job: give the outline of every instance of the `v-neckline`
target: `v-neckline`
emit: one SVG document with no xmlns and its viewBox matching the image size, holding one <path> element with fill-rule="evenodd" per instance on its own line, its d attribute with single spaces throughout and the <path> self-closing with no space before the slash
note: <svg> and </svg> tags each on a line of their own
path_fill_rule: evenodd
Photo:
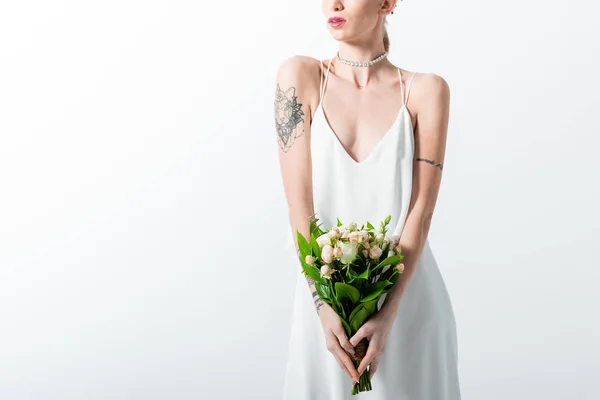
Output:
<svg viewBox="0 0 600 400">
<path fill-rule="evenodd" d="M 369 154 L 363 160 L 359 161 L 355 160 L 348 152 L 331 126 L 328 120 L 321 103 L 318 106 L 326 126 L 334 140 L 344 154 L 354 165 L 359 166 L 369 161 L 379 150 L 379 149 L 387 139 L 388 136 L 391 136 L 391 132 L 397 131 L 396 127 L 401 118 L 403 112 L 407 111 L 406 104 L 403 104 L 398 112 L 396 117 L 392 125 L 385 133 L 373 148 Z M 412 121 L 409 113 L 408 119 L 411 130 L 411 133 L 413 130 Z"/>
</svg>

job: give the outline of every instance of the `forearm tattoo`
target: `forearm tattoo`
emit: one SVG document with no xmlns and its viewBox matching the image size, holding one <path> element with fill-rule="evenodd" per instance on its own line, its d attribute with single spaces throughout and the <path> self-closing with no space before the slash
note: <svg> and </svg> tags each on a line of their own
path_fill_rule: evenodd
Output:
<svg viewBox="0 0 600 400">
<path fill-rule="evenodd" d="M 316 290 L 312 292 L 312 294 L 313 300 L 318 314 L 320 313 L 320 309 L 321 307 L 324 303 L 320 297 L 319 298 L 318 294 Z M 307 281 L 309 285 L 309 287 L 313 287 L 312 286 L 315 282 L 311 277 L 307 277 Z"/>
<path fill-rule="evenodd" d="M 323 301 L 318 295 L 317 291 L 316 290 L 312 292 L 312 295 L 313 299 L 317 312 L 317 314 L 320 315 L 320 309 L 324 303 Z M 306 276 L 306 278 L 309 288 L 311 288 L 315 283 L 314 278 L 313 280 L 310 276 Z M 300 255 L 300 251 L 298 248 L 297 251 L 298 255 Z"/>
<path fill-rule="evenodd" d="M 320 315 L 320 309 L 324 303 L 321 298 L 317 297 L 314 301 L 316 309 L 318 315 Z"/>
<path fill-rule="evenodd" d="M 443 170 L 443 165 L 441 163 L 437 163 L 437 165 L 434 161 L 422 158 L 417 158 L 417 161 L 422 161 L 426 162 L 435 166 L 437 166 L 441 169 L 439 170 Z"/>
<path fill-rule="evenodd" d="M 284 92 L 277 83 L 274 106 L 275 122 L 279 145 L 284 152 L 288 151 L 294 143 L 296 138 L 302 135 L 304 131 L 304 113 L 301 108 L 302 104 L 297 102 L 296 88 L 292 86 Z"/>
</svg>

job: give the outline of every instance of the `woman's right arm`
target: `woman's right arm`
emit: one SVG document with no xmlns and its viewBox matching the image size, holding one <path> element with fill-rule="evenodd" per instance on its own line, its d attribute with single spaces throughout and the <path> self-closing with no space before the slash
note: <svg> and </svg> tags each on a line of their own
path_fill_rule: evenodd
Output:
<svg viewBox="0 0 600 400">
<path fill-rule="evenodd" d="M 283 61 L 278 68 L 275 95 L 274 108 L 280 166 L 287 203 L 292 234 L 298 255 L 299 253 L 296 230 L 300 231 L 304 237 L 310 238 L 310 222 L 314 212 L 310 144 L 311 112 L 310 101 L 318 101 L 321 69 L 318 62 L 310 57 L 294 56 Z M 354 355 L 354 349 L 347 338 L 339 317 L 332 308 L 321 300 L 317 293 L 312 279 L 307 278 L 309 287 L 325 333 L 327 347 L 341 367 L 354 382 L 360 377 L 351 359 L 346 351 Z"/>
<path fill-rule="evenodd" d="M 274 109 L 280 167 L 284 189 L 288 205 L 288 209 L 292 236 L 299 255 L 296 230 L 300 231 L 304 237 L 309 238 L 310 234 L 310 218 L 314 213 L 310 145 L 310 129 L 311 113 L 310 100 L 318 96 L 318 83 L 314 88 L 315 74 L 319 74 L 318 65 L 315 70 L 314 60 L 303 56 L 294 56 L 283 61 L 279 66 L 276 83 Z M 316 293 L 313 281 L 308 277 L 308 282 L 318 314 L 323 302 Z"/>
</svg>

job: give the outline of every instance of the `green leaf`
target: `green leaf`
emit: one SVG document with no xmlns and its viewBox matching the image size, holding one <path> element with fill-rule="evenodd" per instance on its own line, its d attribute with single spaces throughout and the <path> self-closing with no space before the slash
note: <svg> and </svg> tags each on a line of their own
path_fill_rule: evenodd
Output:
<svg viewBox="0 0 600 400">
<path fill-rule="evenodd" d="M 311 252 L 311 247 L 306 239 L 298 229 L 297 231 L 297 239 L 298 245 L 300 252 L 301 258 L 303 262 L 307 255 L 313 254 Z"/>
<path fill-rule="evenodd" d="M 353 268 L 349 268 L 347 276 L 346 283 L 352 283 L 358 280 L 358 279 L 362 279 L 366 280 L 370 278 L 371 272 L 370 267 L 368 266 L 366 267 L 368 268 L 359 275 L 357 273 Z M 356 283 L 354 286 L 357 287 Z"/>
<path fill-rule="evenodd" d="M 399 276 L 400 276 L 400 272 L 395 268 L 394 267 L 394 271 L 388 280 L 392 282 L 394 284 L 396 283 Z"/>
<path fill-rule="evenodd" d="M 334 296 L 334 299 L 332 299 L 333 305 L 332 303 L 332 307 L 336 313 L 340 316 L 340 319 L 346 319 L 347 317 L 343 307 L 338 298 Z"/>
<path fill-rule="evenodd" d="M 331 290 L 328 283 L 323 284 L 318 282 L 315 282 L 315 287 L 318 294 L 320 298 L 326 300 L 330 300 L 331 302 L 332 296 Z"/>
<path fill-rule="evenodd" d="M 372 269 L 375 270 L 381 268 L 387 265 L 396 265 L 400 262 L 400 258 L 399 257 L 394 255 L 386 258 L 382 261 L 375 267 Z"/>
<path fill-rule="evenodd" d="M 394 267 L 390 267 L 381 274 L 378 280 L 379 281 L 388 280 L 394 282 L 396 282 L 391 278 L 397 275 L 399 275 L 399 273 L 398 269 Z"/>
<path fill-rule="evenodd" d="M 387 287 L 394 284 L 390 281 L 386 280 L 384 281 L 380 281 L 366 287 L 364 292 L 364 296 L 361 300 L 361 303 L 379 299 L 384 292 Z"/>
<path fill-rule="evenodd" d="M 384 289 L 380 289 L 374 292 L 373 292 L 367 296 L 365 298 L 361 299 L 361 303 L 375 300 L 379 300 L 379 299 L 384 292 Z"/>
<path fill-rule="evenodd" d="M 315 236 L 318 237 L 325 233 L 325 232 L 321 227 L 323 224 L 324 223 L 320 223 L 319 225 L 315 227 L 314 232 Z"/>
<path fill-rule="evenodd" d="M 369 222 L 367 220 L 367 226 L 369 230 L 373 230 L 375 229 L 373 225 Z"/>
<path fill-rule="evenodd" d="M 312 254 L 318 258 L 322 257 L 321 256 L 321 250 L 316 240 L 316 237 L 313 235 L 311 235 L 310 244 L 312 250 Z"/>
<path fill-rule="evenodd" d="M 346 319 L 340 318 L 341 321 L 345 329 L 346 333 L 349 339 L 353 334 L 355 332 L 352 332 L 352 330 L 349 324 L 344 320 Z"/>
<path fill-rule="evenodd" d="M 317 224 L 317 223 L 320 219 L 313 215 L 310 222 L 310 228 L 311 236 L 314 235 L 317 237 L 323 234 L 324 233 L 322 229 L 320 227 L 321 224 Z"/>
<path fill-rule="evenodd" d="M 390 223 L 391 219 L 391 215 L 388 215 L 385 219 L 385 221 L 384 221 L 386 225 Z"/>
<path fill-rule="evenodd" d="M 343 300 L 349 300 L 352 304 L 356 304 L 360 299 L 360 293 L 358 289 L 348 284 L 341 282 L 335 282 L 335 289 L 338 299 Z"/>
<path fill-rule="evenodd" d="M 358 279 L 367 279 L 369 278 L 371 273 L 370 266 L 367 266 L 367 269 L 355 278 Z"/>
<path fill-rule="evenodd" d="M 340 222 L 339 218 L 337 218 L 337 226 L 339 227 L 343 225 L 341 221 Z"/>
<path fill-rule="evenodd" d="M 376 310 L 377 301 L 373 300 L 365 303 L 360 303 L 352 312 L 349 317 L 349 324 L 352 329 L 356 332 Z"/>
<path fill-rule="evenodd" d="M 382 253 L 381 257 L 387 257 L 387 255 L 389 251 L 390 244 L 389 242 L 387 243 L 383 243 L 381 247 Z M 384 259 L 385 261 L 385 258 Z"/>
<path fill-rule="evenodd" d="M 315 266 L 310 265 L 306 264 L 303 260 L 301 260 L 302 268 L 305 276 L 307 276 L 311 278 L 317 283 L 326 284 L 325 278 L 321 277 L 320 270 Z"/>
<path fill-rule="evenodd" d="M 347 282 L 351 282 L 355 280 L 357 277 L 358 276 L 351 266 L 351 264 L 347 264 L 346 267 L 347 267 L 346 278 L 347 278 L 346 280 Z"/>
</svg>

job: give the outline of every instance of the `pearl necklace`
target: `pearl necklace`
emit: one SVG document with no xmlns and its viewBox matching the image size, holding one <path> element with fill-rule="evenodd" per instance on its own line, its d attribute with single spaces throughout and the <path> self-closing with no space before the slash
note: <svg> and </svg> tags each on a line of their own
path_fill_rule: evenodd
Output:
<svg viewBox="0 0 600 400">
<path fill-rule="evenodd" d="M 370 61 L 364 62 L 355 61 L 344 59 L 339 56 L 339 51 L 337 54 L 337 60 L 344 64 L 352 66 L 364 67 L 368 67 L 382 60 L 389 54 L 386 50 L 385 52 L 376 58 Z M 362 85 L 357 85 L 357 89 L 362 89 L 366 86 Z"/>
<path fill-rule="evenodd" d="M 344 59 L 339 56 L 339 51 L 337 54 L 337 60 L 344 64 L 352 66 L 367 67 L 371 66 L 376 63 L 384 59 L 388 54 L 388 52 L 387 51 L 382 54 L 376 58 L 370 61 L 365 62 L 355 61 Z"/>
</svg>

